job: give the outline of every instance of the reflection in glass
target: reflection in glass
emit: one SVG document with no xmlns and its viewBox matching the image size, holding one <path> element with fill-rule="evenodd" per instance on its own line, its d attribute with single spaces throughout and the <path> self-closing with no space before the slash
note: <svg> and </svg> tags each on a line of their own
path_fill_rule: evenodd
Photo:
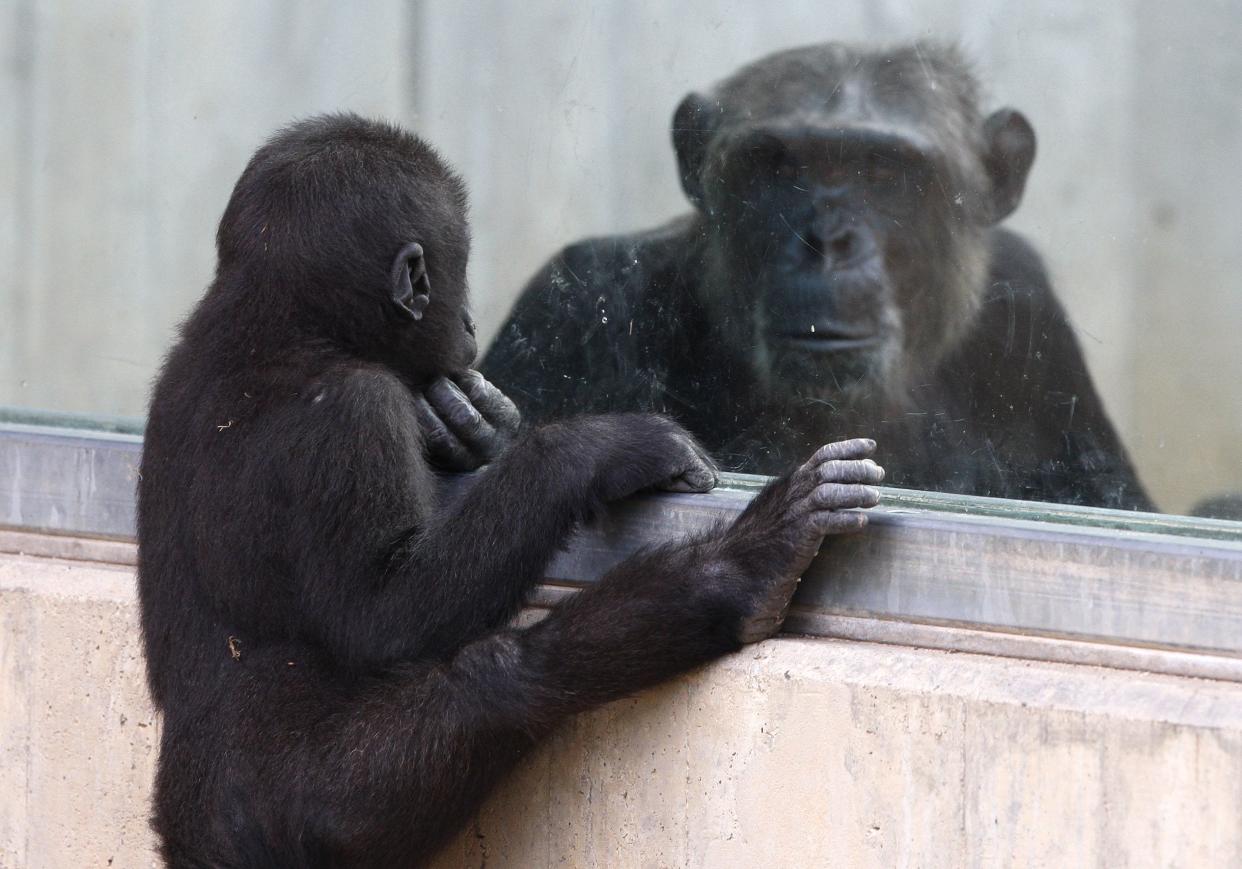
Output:
<svg viewBox="0 0 1242 869">
<path fill-rule="evenodd" d="M 687 95 L 673 115 L 672 136 L 691 215 L 648 232 L 588 240 L 562 250 L 527 286 L 485 360 L 483 371 L 538 422 L 579 411 L 657 410 L 682 419 L 730 469 L 779 474 L 821 443 L 854 435 L 873 436 L 883 445 L 891 483 L 908 488 L 1150 511 L 1149 501 L 1088 373 L 1079 343 L 1036 253 L 1023 238 L 998 226 L 1019 204 L 1035 154 L 1035 131 L 1016 109 L 980 113 L 977 83 L 957 50 L 927 42 L 872 51 L 831 43 L 780 52 L 746 66 L 705 93 Z"/>
<path fill-rule="evenodd" d="M 1242 326 L 1242 125 L 1242 16 L 1234 3 L 1005 4 L 989 0 L 892 4 L 790 0 L 777 6 L 713 0 L 505 4 L 371 0 L 358 4 L 151 4 L 126 1 L 92 6 L 22 3 L 0 14 L 10 38 L 1 75 L 9 141 L 0 161 L 0 250 L 9 272 L 0 287 L 0 406 L 138 418 L 145 411 L 150 381 L 177 324 L 211 279 L 214 226 L 245 159 L 271 129 L 292 118 L 342 109 L 391 118 L 433 141 L 464 173 L 473 201 L 472 293 L 482 347 L 496 335 L 522 289 L 555 251 L 584 238 L 608 240 L 569 249 L 620 281 L 591 299 L 571 291 L 602 278 L 568 275 L 558 328 L 544 347 L 545 388 L 522 400 L 532 418 L 547 401 L 575 411 L 638 401 L 701 420 L 730 416 L 728 431 L 710 432 L 729 467 L 777 469 L 806 409 L 782 407 L 781 391 L 835 404 L 834 426 L 869 425 L 885 441 L 883 461 L 905 485 L 1142 507 L 1134 475 L 1161 510 L 1242 516 L 1242 380 L 1236 347 Z M 879 239 L 921 239 L 896 228 L 925 225 L 927 213 L 940 213 L 950 243 L 913 241 L 907 260 L 927 266 L 978 232 L 1015 251 L 1017 232 L 1042 256 L 1055 298 L 1011 278 L 1012 298 L 991 287 L 976 316 L 1004 324 L 1004 342 L 971 366 L 916 349 L 886 355 L 880 336 L 930 334 L 936 292 L 888 274 L 891 287 L 907 286 L 898 325 L 864 313 L 864 279 L 841 310 L 772 341 L 753 332 L 757 316 L 802 320 L 816 280 L 777 281 L 776 263 L 862 256 Z M 871 92 L 815 93 L 827 72 L 815 68 L 750 83 L 755 124 L 735 137 L 707 137 L 719 102 L 709 85 L 790 46 L 841 41 L 867 49 L 926 40 L 959 44 L 984 92 L 973 97 L 980 125 L 1001 105 L 1016 105 L 1039 136 L 1039 154 L 1027 174 L 1016 164 L 982 167 L 1027 179 L 1019 207 L 996 228 L 980 227 L 980 202 L 953 201 L 973 183 L 943 189 L 943 130 L 927 120 L 961 116 L 950 88 L 930 97 L 903 63 L 872 71 Z M 680 297 L 651 312 L 617 307 L 634 275 L 625 254 L 683 245 L 681 263 L 696 262 L 685 224 L 667 221 L 693 209 L 704 235 L 708 207 L 735 214 L 727 254 L 694 268 L 727 338 L 704 342 Z M 597 343 L 602 332 L 621 330 L 615 350 L 644 328 L 642 316 L 654 317 L 701 352 L 674 365 L 649 349 L 556 371 L 569 342 Z M 886 110 L 866 131 L 818 150 L 824 117 L 799 119 L 802 129 L 763 130 L 789 100 L 853 108 L 855 120 L 870 116 L 864 97 Z M 809 179 L 850 190 L 874 217 L 869 233 L 809 223 L 798 198 Z M 914 422 L 888 413 L 893 402 L 841 399 L 886 365 L 917 399 Z M 1027 378 L 1065 379 L 1047 353 L 1036 359 L 1031 328 L 1091 378 L 1084 388 L 1037 390 Z M 699 148 L 711 151 L 701 207 L 689 204 L 677 152 L 692 159 Z M 806 391 L 830 341 L 857 363 L 835 365 L 833 384 Z M 745 387 L 765 343 L 772 389 L 761 402 Z M 684 104 L 690 125 L 670 150 L 670 115 L 692 91 L 704 97 Z M 616 386 L 584 397 L 586 383 L 608 369 Z M 1021 145 L 1020 129 L 1001 126 L 1003 146 Z M 763 98 L 800 80 L 806 93 Z M 783 299 L 759 294 L 777 283 L 791 290 Z M 952 365 L 960 383 L 935 383 Z M 928 68 L 962 82 L 928 55 Z M 938 406 L 928 391 L 962 399 Z M 873 331 L 846 329 L 850 315 Z M 669 274 L 670 290 L 693 279 Z"/>
</svg>

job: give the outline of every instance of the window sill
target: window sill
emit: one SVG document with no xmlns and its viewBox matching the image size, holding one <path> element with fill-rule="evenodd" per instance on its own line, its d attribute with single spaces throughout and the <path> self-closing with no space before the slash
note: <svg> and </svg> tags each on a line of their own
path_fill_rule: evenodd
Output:
<svg viewBox="0 0 1242 869">
<path fill-rule="evenodd" d="M 866 534 L 830 540 L 806 576 L 786 627 L 794 633 L 1242 681 L 1242 546 L 1235 523 L 1040 506 L 885 489 L 885 503 L 875 509 Z M 0 551 L 123 563 L 133 563 L 134 491 L 142 439 L 137 436 L 0 423 L 0 528 Z M 709 495 L 647 495 L 613 508 L 602 523 L 582 530 L 553 564 L 532 603 L 545 607 L 575 587 L 593 581 L 635 549 L 694 532 L 740 512 L 753 495 L 758 479 L 739 477 Z M 1215 536 L 1187 536 L 1201 527 Z M 465 477 L 448 485 L 469 484 Z"/>
</svg>

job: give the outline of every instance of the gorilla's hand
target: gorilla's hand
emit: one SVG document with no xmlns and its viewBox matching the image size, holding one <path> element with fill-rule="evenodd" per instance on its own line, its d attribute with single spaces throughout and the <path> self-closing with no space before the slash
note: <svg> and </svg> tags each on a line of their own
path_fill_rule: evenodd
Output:
<svg viewBox="0 0 1242 869">
<path fill-rule="evenodd" d="M 622 413 L 578 417 L 545 427 L 543 433 L 556 433 L 556 437 L 580 443 L 579 454 L 586 456 L 585 448 L 588 444 L 594 454 L 592 473 L 595 477 L 599 497 L 606 502 L 619 500 L 641 491 L 653 489 L 678 492 L 705 492 L 714 488 L 718 479 L 717 468 L 707 452 L 684 428 L 669 418 L 650 413 Z"/>
<path fill-rule="evenodd" d="M 446 470 L 459 471 L 473 470 L 497 458 L 511 444 L 520 424 L 520 413 L 508 397 L 476 371 L 470 370 L 452 378 L 442 377 L 433 383 L 424 394 L 415 396 L 415 405 L 429 460 L 436 466 Z"/>
<path fill-rule="evenodd" d="M 866 514 L 850 509 L 871 507 L 879 503 L 880 492 L 871 486 L 884 480 L 884 470 L 868 457 L 876 450 L 874 440 L 856 439 L 824 445 L 795 472 L 771 484 L 754 500 L 736 522 L 726 544 L 743 575 L 753 580 L 749 614 L 742 619 L 738 639 L 745 643 L 756 642 L 777 633 L 784 620 L 791 599 L 801 576 L 819 551 L 824 536 L 860 530 L 868 523 Z"/>
<path fill-rule="evenodd" d="M 657 489 L 670 492 L 699 493 L 708 492 L 717 485 L 719 477 L 717 466 L 703 447 L 691 436 L 684 431 L 671 438 L 674 448 L 672 453 L 677 469 L 675 475 L 656 484 Z"/>
</svg>

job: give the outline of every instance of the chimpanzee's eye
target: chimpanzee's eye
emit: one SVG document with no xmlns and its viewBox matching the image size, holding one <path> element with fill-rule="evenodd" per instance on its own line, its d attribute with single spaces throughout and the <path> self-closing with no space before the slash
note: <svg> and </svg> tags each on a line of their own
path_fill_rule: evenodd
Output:
<svg viewBox="0 0 1242 869">
<path fill-rule="evenodd" d="M 900 193 L 904 191 L 906 179 L 906 167 L 897 162 L 881 156 L 873 155 L 867 162 L 861 172 L 863 182 L 884 192 Z"/>
</svg>

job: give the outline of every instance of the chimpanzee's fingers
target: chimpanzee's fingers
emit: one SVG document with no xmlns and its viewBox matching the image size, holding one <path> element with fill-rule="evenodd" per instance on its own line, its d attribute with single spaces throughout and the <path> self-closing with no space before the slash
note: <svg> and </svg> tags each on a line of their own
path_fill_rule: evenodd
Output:
<svg viewBox="0 0 1242 869">
<path fill-rule="evenodd" d="M 427 398 L 435 412 L 446 424 L 456 438 L 469 449 L 488 458 L 495 444 L 496 431 L 460 388 L 450 380 L 442 377 L 433 383 L 426 391 Z"/>
<path fill-rule="evenodd" d="M 423 395 L 416 395 L 414 399 L 415 411 L 429 457 L 434 464 L 452 470 L 473 470 L 481 464 L 452 432 L 431 406 Z"/>
<path fill-rule="evenodd" d="M 488 422 L 498 430 L 513 433 L 520 427 L 521 416 L 515 404 L 497 387 L 485 378 L 479 371 L 468 370 L 454 377 L 456 383 Z"/>
</svg>

